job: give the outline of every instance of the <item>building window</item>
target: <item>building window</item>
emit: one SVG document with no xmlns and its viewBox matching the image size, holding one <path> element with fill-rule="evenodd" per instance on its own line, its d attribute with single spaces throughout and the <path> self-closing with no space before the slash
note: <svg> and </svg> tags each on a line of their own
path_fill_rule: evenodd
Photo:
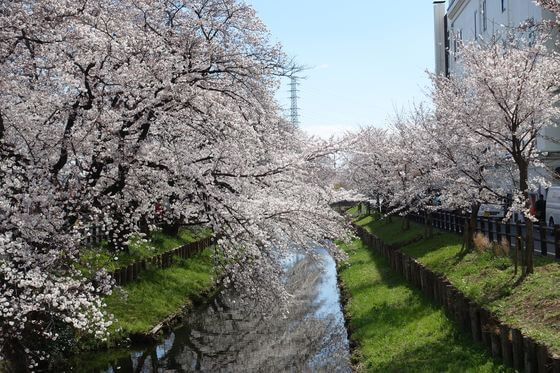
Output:
<svg viewBox="0 0 560 373">
<path fill-rule="evenodd" d="M 453 46 L 454 52 L 454 60 L 457 60 L 463 38 L 463 36 L 462 29 L 458 31 L 460 32 L 455 33 L 454 36 L 454 42 Z"/>
<path fill-rule="evenodd" d="M 482 5 L 482 11 L 481 9 L 482 17 L 482 30 L 485 31 L 487 30 L 487 1 L 485 0 L 483 0 Z"/>
<path fill-rule="evenodd" d="M 477 21 L 478 13 L 475 9 L 474 14 L 474 39 L 477 40 L 478 38 L 478 34 Z"/>
<path fill-rule="evenodd" d="M 501 0 L 501 9 L 503 13 L 506 9 L 506 1 L 508 0 Z"/>
</svg>

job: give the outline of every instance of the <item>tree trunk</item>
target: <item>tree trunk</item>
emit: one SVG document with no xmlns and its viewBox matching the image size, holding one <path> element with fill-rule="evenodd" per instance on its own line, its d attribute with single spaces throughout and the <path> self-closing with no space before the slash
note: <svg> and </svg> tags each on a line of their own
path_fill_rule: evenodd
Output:
<svg viewBox="0 0 560 373">
<path fill-rule="evenodd" d="M 530 217 L 525 217 L 526 223 L 526 230 L 525 261 L 526 269 L 525 274 L 530 274 L 534 272 L 533 263 L 534 244 L 533 233 L 533 223 L 530 219 Z M 517 163 L 519 169 L 520 181 L 520 189 L 524 196 L 526 205 L 525 206 L 528 211 L 531 206 L 529 197 L 528 184 L 528 163 L 521 159 L 515 163 Z"/>
<path fill-rule="evenodd" d="M 11 339 L 8 339 L 4 344 L 3 348 L 5 356 L 8 359 L 4 361 L 5 366 L 0 366 L 0 368 L 5 368 L 7 372 L 30 372 L 29 365 L 29 361 L 24 350 L 19 341 Z M 41 368 L 45 368 L 45 363 L 41 364 Z"/>
<path fill-rule="evenodd" d="M 139 231 L 144 234 L 148 236 L 150 235 L 150 230 L 148 220 L 144 215 L 140 220 L 138 224 L 139 226 Z"/>
<path fill-rule="evenodd" d="M 525 261 L 526 269 L 525 274 L 530 274 L 534 272 L 533 259 L 534 248 L 533 223 L 530 219 L 526 219 L 526 233 L 525 256 Z"/>
<path fill-rule="evenodd" d="M 166 222 L 162 227 L 162 231 L 166 234 L 172 236 L 177 236 L 179 233 L 180 228 L 182 222 L 179 220 L 174 220 L 171 222 Z"/>
<path fill-rule="evenodd" d="M 432 238 L 433 236 L 433 232 L 432 221 L 431 212 L 427 211 L 426 211 L 424 220 L 425 222 L 425 227 L 424 238 L 427 239 Z"/>
<path fill-rule="evenodd" d="M 434 226 L 433 221 L 433 217 L 432 213 L 429 213 L 428 218 L 429 216 L 429 228 L 428 226 L 429 232 L 429 236 L 432 237 L 433 237 Z"/>
<path fill-rule="evenodd" d="M 409 219 L 407 215 L 405 215 L 404 217 L 403 215 L 402 225 L 402 229 L 403 231 L 407 231 L 410 227 L 410 224 Z"/>
</svg>

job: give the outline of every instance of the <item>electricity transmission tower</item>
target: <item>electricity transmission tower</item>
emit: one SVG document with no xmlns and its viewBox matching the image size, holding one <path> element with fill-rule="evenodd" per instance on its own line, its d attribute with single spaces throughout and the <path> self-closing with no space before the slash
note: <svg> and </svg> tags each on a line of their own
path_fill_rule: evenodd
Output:
<svg viewBox="0 0 560 373">
<path fill-rule="evenodd" d="M 299 90 L 298 89 L 299 84 L 298 80 L 299 78 L 295 76 L 291 76 L 290 87 L 290 99 L 291 103 L 290 112 L 290 121 L 294 127 L 299 127 L 299 121 L 298 94 Z"/>
</svg>

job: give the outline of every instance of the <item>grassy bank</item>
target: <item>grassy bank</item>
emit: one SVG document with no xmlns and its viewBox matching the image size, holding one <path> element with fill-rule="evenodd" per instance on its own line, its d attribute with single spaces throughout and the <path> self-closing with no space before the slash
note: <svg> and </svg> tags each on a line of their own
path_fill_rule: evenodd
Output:
<svg viewBox="0 0 560 373">
<path fill-rule="evenodd" d="M 391 270 L 385 259 L 364 246 L 361 241 L 355 241 L 343 247 L 349 255 L 349 263 L 340 271 L 340 277 L 348 298 L 346 313 L 350 320 L 349 326 L 352 340 L 359 344 L 353 355 L 354 362 L 360 372 L 506 372 L 507 369 L 494 362 L 482 349 L 471 342 L 469 337 L 459 332 L 441 310 L 427 299 L 418 291 L 408 286 L 402 278 Z"/>
<path fill-rule="evenodd" d="M 111 296 L 106 297 L 107 312 L 114 315 L 115 321 L 110 329 L 111 334 L 107 342 L 101 344 L 95 340 L 82 340 L 74 355 L 56 364 L 65 370 L 75 370 L 86 366 L 91 369 L 104 369 L 119 359 L 128 357 L 130 353 L 128 337 L 135 334 L 144 334 L 171 315 L 191 306 L 194 300 L 199 299 L 207 294 L 214 284 L 214 270 L 212 260 L 212 248 L 208 248 L 202 252 L 186 260 L 176 258 L 176 264 L 166 269 L 151 269 L 141 273 L 138 280 L 120 289 L 116 288 Z"/>
<path fill-rule="evenodd" d="M 115 316 L 116 321 L 112 328 L 113 332 L 119 335 L 127 335 L 135 333 L 145 333 L 168 316 L 192 304 L 193 299 L 199 298 L 211 288 L 214 283 L 212 257 L 212 249 L 208 248 L 201 253 L 185 260 L 175 259 L 179 262 L 167 269 L 152 269 L 140 274 L 139 280 L 114 291 L 112 295 L 106 298 L 107 311 Z"/>
<path fill-rule="evenodd" d="M 175 257 L 173 266 L 163 269 L 148 264 L 148 269 L 140 273 L 138 280 L 121 287 L 115 287 L 111 295 L 106 297 L 107 313 L 114 316 L 114 322 L 110 329 L 110 336 L 107 342 L 101 345 L 96 341 L 83 340 L 80 349 L 96 349 L 114 346 L 126 341 L 130 335 L 145 334 L 168 317 L 192 305 L 193 301 L 206 295 L 215 283 L 214 269 L 212 257 L 213 248 L 208 248 L 187 259 Z M 110 271 L 140 260 L 171 250 L 182 245 L 199 240 L 211 234 L 207 229 L 182 229 L 176 237 L 153 231 L 150 241 L 135 240 L 130 246 L 129 252 L 111 253 L 102 245 L 88 249 L 82 257 L 80 266 L 89 271 L 103 267 Z"/>
<path fill-rule="evenodd" d="M 502 320 L 514 327 L 521 329 L 523 333 L 545 344 L 555 353 L 560 353 L 560 285 L 560 264 L 549 258 L 535 257 L 535 273 L 522 279 L 520 269 L 516 275 L 513 262 L 507 254 L 498 255 L 492 250 L 483 250 L 466 253 L 462 250 L 462 241 L 458 235 L 436 231 L 432 239 L 423 239 L 415 243 L 402 247 L 402 251 L 416 258 L 434 271 L 444 275 L 459 289 L 469 297 L 493 312 Z M 423 231 L 423 226 L 411 223 L 410 231 L 402 232 L 400 218 L 394 218 L 392 223 L 367 216 L 356 221 L 389 244 L 407 241 L 408 238 L 419 237 Z"/>
<path fill-rule="evenodd" d="M 80 256 L 80 261 L 77 265 L 85 275 L 91 274 L 103 268 L 110 272 L 120 268 L 125 267 L 139 260 L 151 257 L 173 249 L 189 243 L 197 241 L 211 235 L 211 230 L 199 227 L 182 228 L 178 235 L 174 236 L 166 234 L 160 231 L 151 232 L 149 240 L 144 240 L 136 237 L 132 239 L 127 253 L 126 251 L 112 252 L 107 249 L 107 242 L 104 241 L 97 245 L 83 250 Z"/>
</svg>

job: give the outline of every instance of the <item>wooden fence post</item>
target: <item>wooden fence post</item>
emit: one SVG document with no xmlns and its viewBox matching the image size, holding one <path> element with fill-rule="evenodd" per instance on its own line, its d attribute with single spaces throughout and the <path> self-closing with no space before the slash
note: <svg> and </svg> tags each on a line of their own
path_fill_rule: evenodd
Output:
<svg viewBox="0 0 560 373">
<path fill-rule="evenodd" d="M 534 341 L 529 337 L 523 337 L 524 362 L 524 367 L 525 373 L 536 373 L 537 371 L 536 347 Z"/>
<path fill-rule="evenodd" d="M 469 299 L 465 294 L 461 293 L 461 310 L 462 316 L 463 328 L 467 333 L 471 333 L 471 324 L 469 310 Z"/>
<path fill-rule="evenodd" d="M 507 326 L 502 324 L 500 327 L 500 334 L 501 344 L 502 356 L 504 364 L 509 367 L 513 367 L 513 357 L 512 342 L 510 338 L 510 328 Z"/>
<path fill-rule="evenodd" d="M 552 367 L 552 362 L 549 356 L 548 350 L 546 346 L 542 344 L 538 343 L 537 345 L 536 343 L 536 351 L 538 371 L 540 373 L 548 373 L 550 368 Z"/>
<path fill-rule="evenodd" d="M 477 304 L 471 302 L 469 305 L 469 313 L 471 325 L 471 331 L 472 337 L 475 342 L 481 342 L 481 325 L 479 315 L 479 308 Z"/>
<path fill-rule="evenodd" d="M 554 355 L 552 358 L 552 372 L 555 373 L 560 373 L 560 356 Z"/>
<path fill-rule="evenodd" d="M 502 357 L 501 344 L 500 331 L 493 322 L 490 330 L 491 344 L 492 355 L 496 360 L 500 360 Z"/>
<path fill-rule="evenodd" d="M 138 278 L 143 270 L 142 265 L 142 261 L 137 261 L 135 264 L 137 268 L 136 270 L 137 276 Z"/>
<path fill-rule="evenodd" d="M 524 357 L 523 342 L 523 338 L 521 333 L 519 329 L 514 328 L 511 329 L 512 345 L 512 351 L 513 369 L 520 371 L 524 368 Z"/>
<path fill-rule="evenodd" d="M 502 241 L 502 224 L 498 219 L 495 224 L 497 240 L 497 241 L 500 245 Z"/>
<path fill-rule="evenodd" d="M 439 277 L 439 286 L 438 290 L 440 297 L 441 304 L 445 309 L 447 305 L 447 300 L 446 285 L 441 277 Z"/>
<path fill-rule="evenodd" d="M 489 315 L 487 311 L 485 309 L 481 308 L 479 311 L 480 326 L 481 334 L 481 339 L 483 343 L 490 352 L 491 350 L 491 346 L 492 346 L 490 334 L 489 319 Z"/>
<path fill-rule="evenodd" d="M 120 270 L 118 269 L 114 271 L 112 276 L 115 281 L 115 283 L 118 287 L 119 286 L 121 285 L 121 281 Z"/>
<path fill-rule="evenodd" d="M 488 235 L 489 241 L 492 242 L 494 241 L 493 222 L 491 218 L 490 218 L 487 219 Z"/>
<path fill-rule="evenodd" d="M 410 282 L 410 272 L 411 274 L 410 267 L 411 264 L 409 258 L 406 256 L 402 255 L 401 257 L 402 273 L 403 277 L 405 278 L 407 282 Z"/>
<path fill-rule="evenodd" d="M 420 287 L 423 293 L 426 295 L 426 290 L 427 286 L 426 281 L 426 273 L 425 268 L 420 262 L 418 268 L 419 272 L 420 282 Z"/>
<path fill-rule="evenodd" d="M 433 273 L 433 288 L 434 298 L 436 302 L 437 303 L 441 305 L 442 304 L 441 300 L 440 285 L 440 280 L 437 274 Z"/>
<path fill-rule="evenodd" d="M 455 305 L 455 293 L 454 289 L 452 285 L 448 283 L 447 285 L 446 283 L 445 290 L 447 299 L 446 306 L 447 304 L 447 309 L 453 320 L 457 321 Z"/>
<path fill-rule="evenodd" d="M 126 267 L 122 267 L 120 271 L 121 281 L 121 285 L 126 285 L 128 282 L 128 268 Z"/>
<path fill-rule="evenodd" d="M 418 289 L 422 290 L 423 283 L 422 278 L 422 271 L 421 264 L 415 260 L 414 261 L 414 275 L 416 286 Z"/>
<path fill-rule="evenodd" d="M 132 281 L 135 281 L 137 278 L 137 268 L 136 263 L 133 263 L 129 266 L 132 270 Z"/>
<path fill-rule="evenodd" d="M 506 239 L 510 248 L 512 247 L 511 234 L 511 228 L 509 220 L 505 225 L 505 231 Z"/>
</svg>

